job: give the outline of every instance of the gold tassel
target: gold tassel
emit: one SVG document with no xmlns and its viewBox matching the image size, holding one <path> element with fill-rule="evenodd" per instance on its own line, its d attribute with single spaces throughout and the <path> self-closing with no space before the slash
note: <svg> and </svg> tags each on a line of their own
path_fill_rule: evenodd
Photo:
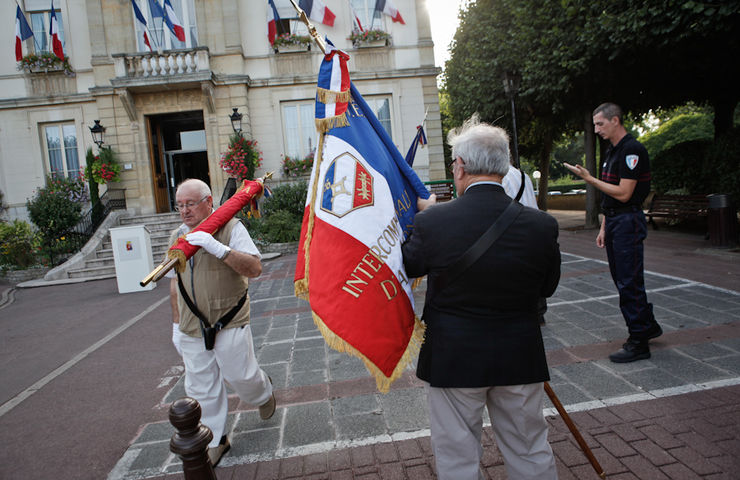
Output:
<svg viewBox="0 0 740 480">
<path fill-rule="evenodd" d="M 167 254 L 169 258 L 178 260 L 178 262 L 174 267 L 177 273 L 182 273 L 185 271 L 186 261 L 185 255 L 183 251 L 179 249 L 170 249 Z M 184 236 L 179 237 L 184 239 Z"/>
<path fill-rule="evenodd" d="M 345 103 L 349 102 L 351 97 L 350 90 L 348 89 L 344 91 L 334 91 L 318 87 L 317 86 L 317 101 L 325 104 L 338 103 L 342 102 Z"/>
<path fill-rule="evenodd" d="M 425 277 L 417 277 L 417 278 L 413 280 L 411 287 L 412 291 L 417 289 L 421 284 L 424 278 Z"/>
<path fill-rule="evenodd" d="M 322 119 L 315 119 L 315 123 L 317 131 L 321 133 L 325 133 L 332 129 L 332 128 L 349 126 L 349 122 L 346 115 L 346 111 L 340 115 L 335 116 Z"/>
</svg>

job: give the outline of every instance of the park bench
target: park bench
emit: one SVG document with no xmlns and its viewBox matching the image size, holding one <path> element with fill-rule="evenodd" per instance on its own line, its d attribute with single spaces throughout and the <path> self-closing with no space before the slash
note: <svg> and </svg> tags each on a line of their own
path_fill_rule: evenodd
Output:
<svg viewBox="0 0 740 480">
<path fill-rule="evenodd" d="M 437 198 L 437 202 L 443 202 L 448 201 L 456 197 L 453 180 L 440 180 L 438 181 L 429 181 L 424 183 L 429 186 L 429 189 L 432 194 L 436 194 Z"/>
<path fill-rule="evenodd" d="M 665 218 L 675 220 L 686 220 L 706 218 L 708 214 L 709 201 L 706 195 L 702 194 L 686 195 L 666 195 L 655 194 L 650 201 L 646 215 L 655 230 L 658 228 L 653 218 Z"/>
</svg>

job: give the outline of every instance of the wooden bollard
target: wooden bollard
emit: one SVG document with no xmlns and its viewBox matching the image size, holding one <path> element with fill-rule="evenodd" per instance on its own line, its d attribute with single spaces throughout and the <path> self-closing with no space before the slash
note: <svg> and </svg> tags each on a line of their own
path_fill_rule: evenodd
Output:
<svg viewBox="0 0 740 480">
<path fill-rule="evenodd" d="M 170 445 L 170 450 L 182 459 L 185 480 L 217 480 L 216 476 L 207 453 L 208 444 L 212 440 L 213 435 L 210 429 L 200 423 L 201 413 L 201 407 L 195 399 L 188 397 L 184 397 L 175 401 L 169 409 L 169 422 L 175 427 L 176 431 L 171 438 Z"/>
</svg>

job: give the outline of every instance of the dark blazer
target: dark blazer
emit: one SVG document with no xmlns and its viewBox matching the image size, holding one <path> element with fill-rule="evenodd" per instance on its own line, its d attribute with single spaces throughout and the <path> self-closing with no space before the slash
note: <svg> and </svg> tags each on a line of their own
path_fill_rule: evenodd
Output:
<svg viewBox="0 0 740 480">
<path fill-rule="evenodd" d="M 560 258 L 557 221 L 550 215 L 525 206 L 518 217 L 492 247 L 473 265 L 439 292 L 433 291 L 436 278 L 451 265 L 490 227 L 512 200 L 500 186 L 482 183 L 469 188 L 464 195 L 452 201 L 435 205 L 416 215 L 412 234 L 403 246 L 404 266 L 409 277 L 429 276 L 423 316 L 426 326 L 425 340 L 418 358 L 417 376 L 436 387 L 478 387 L 526 384 L 550 380 L 538 318 L 538 297 L 551 297 L 557 286 L 560 275 Z"/>
</svg>

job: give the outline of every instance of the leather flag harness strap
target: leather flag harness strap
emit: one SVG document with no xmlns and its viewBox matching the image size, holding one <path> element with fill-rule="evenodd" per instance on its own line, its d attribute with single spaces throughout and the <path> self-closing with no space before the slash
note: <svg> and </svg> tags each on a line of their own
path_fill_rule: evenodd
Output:
<svg viewBox="0 0 740 480">
<path fill-rule="evenodd" d="M 236 314 L 243 306 L 247 297 L 248 289 L 240 299 L 236 305 L 219 319 L 211 328 L 207 319 L 197 307 L 188 294 L 183 284 L 180 273 L 177 273 L 179 290 L 186 304 L 194 315 L 199 319 L 201 326 L 201 332 L 203 336 L 206 350 L 212 350 L 215 343 L 216 334 L 221 330 L 226 327 Z"/>
</svg>

